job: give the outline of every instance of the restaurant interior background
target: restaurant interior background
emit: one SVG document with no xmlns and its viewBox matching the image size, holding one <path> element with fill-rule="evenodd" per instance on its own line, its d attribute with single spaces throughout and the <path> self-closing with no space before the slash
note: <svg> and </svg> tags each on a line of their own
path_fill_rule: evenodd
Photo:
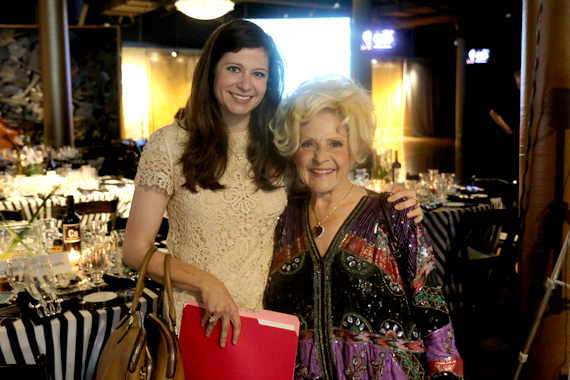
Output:
<svg viewBox="0 0 570 380">
<path fill-rule="evenodd" d="M 360 30 L 395 29 L 395 43 L 392 49 L 350 52 L 350 45 L 335 44 L 334 24 L 315 31 L 323 38 L 315 43 L 326 54 L 318 59 L 322 64 L 340 57 L 368 63 L 371 73 L 357 79 L 371 89 L 376 104 L 382 149 L 399 150 L 403 173 L 414 175 L 438 167 L 441 172 L 455 172 L 455 147 L 456 37 L 464 38 L 467 49 L 490 49 L 489 63 L 467 65 L 465 75 L 465 118 L 463 140 L 464 147 L 461 180 L 466 181 L 473 175 L 485 177 L 500 175 L 493 170 L 501 160 L 503 150 L 496 149 L 495 139 L 502 137 L 489 114 L 494 98 L 490 93 L 514 100 L 516 113 L 516 88 L 512 73 L 520 68 L 521 2 L 512 0 L 497 2 L 467 2 L 422 6 L 422 2 L 375 1 L 371 18 L 359 26 Z M 96 1 L 68 0 L 68 12 L 73 83 L 75 138 L 77 146 L 104 146 L 113 138 L 144 140 L 155 130 L 172 122 L 173 116 L 187 99 L 194 67 L 205 39 L 224 19 L 206 21 L 189 18 L 174 8 L 173 1 Z M 349 18 L 352 13 L 350 0 L 288 6 L 286 1 L 237 2 L 234 11 L 224 17 L 293 19 L 298 18 Z M 21 25 L 16 35 L 35 25 L 35 0 L 26 0 L 3 5 L 0 11 L 0 21 L 5 38 L 14 25 Z M 99 69 L 106 80 L 93 79 L 86 86 L 99 86 L 99 105 L 82 99 L 81 78 L 92 74 Z M 37 37 L 23 48 L 37 49 Z M 494 155 L 480 155 L 481 150 L 495 149 Z M 96 122 L 85 120 L 95 108 Z M 26 120 L 30 123 L 41 129 L 41 120 Z M 293 61 L 292 53 L 284 53 L 286 60 Z M 5 108 L 2 116 L 10 121 L 10 115 Z M 18 128 L 24 124 L 19 116 Z"/>
<path fill-rule="evenodd" d="M 346 19 L 352 35 L 346 50 L 338 52 L 339 37 L 326 36 L 334 31 L 324 26 L 317 31 L 326 35 L 313 46 L 326 49 L 316 58 L 284 52 L 286 61 L 297 59 L 321 66 L 340 60 L 348 61 L 352 68 L 350 74 L 371 90 L 377 111 L 380 150 L 398 151 L 403 173 L 412 177 L 435 168 L 442 173 L 455 173 L 460 183 L 469 184 L 472 176 L 502 178 L 510 182 L 519 178 L 519 169 L 507 172 L 502 163 L 513 154 L 506 147 L 503 133 L 488 114 L 497 103 L 513 112 L 518 124 L 521 97 L 513 76 L 521 67 L 523 23 L 523 0 L 319 0 L 302 2 L 290 0 L 235 1 L 235 9 L 218 20 L 195 20 L 177 11 L 172 0 L 67 0 L 75 144 L 90 158 L 106 156 L 100 174 L 116 174 L 134 178 L 137 157 L 145 140 L 153 131 L 171 123 L 177 111 L 187 100 L 194 69 L 202 47 L 210 33 L 223 22 L 233 18 L 295 20 Z M 11 40 L 22 41 L 20 54 L 28 59 L 31 68 L 22 68 L 14 74 L 25 76 L 20 89 L 30 91 L 41 82 L 33 76 L 38 73 L 36 0 L 19 0 L 0 5 L 0 62 L 5 61 L 2 48 Z M 551 313 L 565 311 L 553 328 L 544 327 L 538 345 L 533 348 L 524 379 L 556 378 L 567 374 L 567 299 L 561 296 Z M 509 378 L 516 366 L 518 352 L 528 333 L 528 325 L 523 328 L 509 331 L 509 340 L 487 340 L 486 346 L 464 347 L 472 361 L 482 361 L 475 378 Z M 17 93 L 17 89 L 7 87 L 9 70 L 0 67 L 0 116 L 8 127 L 25 130 L 32 138 L 39 139 L 43 130 L 41 115 L 36 107 L 22 113 L 17 103 L 3 101 Z M 391 49 L 360 50 L 361 32 L 394 29 L 395 42 Z M 490 56 L 486 63 L 466 64 L 465 57 L 457 58 L 459 47 L 467 54 L 471 49 L 488 49 Z M 518 326 L 519 321 L 497 317 L 475 323 L 492 326 L 513 323 Z M 461 137 L 457 131 L 458 109 L 461 113 Z M 463 77 L 458 76 L 458 66 L 463 66 Z M 297 45 L 308 43 L 295 36 Z M 373 172 L 373 162 L 368 162 L 367 169 Z M 465 95 L 458 100 L 458 90 Z M 516 319 L 516 313 L 506 315 Z"/>
</svg>

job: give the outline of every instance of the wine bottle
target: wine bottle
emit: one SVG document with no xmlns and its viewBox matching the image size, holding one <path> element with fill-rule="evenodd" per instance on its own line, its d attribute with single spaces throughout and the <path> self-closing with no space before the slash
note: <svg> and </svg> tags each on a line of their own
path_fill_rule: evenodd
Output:
<svg viewBox="0 0 570 380">
<path fill-rule="evenodd" d="M 74 198 L 72 195 L 68 195 L 66 199 L 67 199 L 67 214 L 63 217 L 62 221 L 63 231 L 63 251 L 71 251 L 72 248 L 77 252 L 81 252 L 80 220 L 79 214 L 75 212 L 74 205 Z"/>
<path fill-rule="evenodd" d="M 401 164 L 399 163 L 398 158 L 398 152 L 396 149 L 395 154 L 395 159 L 392 165 L 393 183 L 399 183 L 400 179 Z"/>
</svg>

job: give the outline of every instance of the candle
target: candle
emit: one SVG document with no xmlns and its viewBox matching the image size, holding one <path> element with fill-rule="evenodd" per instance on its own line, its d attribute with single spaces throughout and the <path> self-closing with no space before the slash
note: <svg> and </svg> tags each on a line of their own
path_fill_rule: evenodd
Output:
<svg viewBox="0 0 570 380">
<path fill-rule="evenodd" d="M 74 267 L 78 264 L 80 256 L 78 252 L 77 252 L 73 249 L 72 248 L 68 255 L 71 266 Z"/>
</svg>

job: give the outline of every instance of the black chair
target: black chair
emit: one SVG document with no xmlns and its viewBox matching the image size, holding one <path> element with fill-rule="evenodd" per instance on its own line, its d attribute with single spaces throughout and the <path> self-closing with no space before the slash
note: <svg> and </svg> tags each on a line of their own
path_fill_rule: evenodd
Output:
<svg viewBox="0 0 570 380">
<path fill-rule="evenodd" d="M 4 211 L 0 211 L 5 219 L 8 221 L 23 221 L 27 219 L 25 214 L 23 210 L 12 211 L 8 210 L 2 210 Z"/>
<path fill-rule="evenodd" d="M 518 187 L 516 183 L 499 178 L 481 178 L 474 175 L 471 178 L 471 185 L 479 187 L 484 189 L 485 193 L 492 197 L 500 197 L 506 209 L 517 209 L 518 193 Z"/>
<path fill-rule="evenodd" d="M 117 217 L 117 208 L 118 200 L 105 201 L 96 201 L 76 203 L 75 206 L 75 211 L 83 217 L 88 215 L 99 214 L 110 214 L 109 227 L 109 231 L 114 230 L 116 225 Z M 51 210 L 51 214 L 52 218 L 60 219 L 67 214 L 67 206 L 54 206 Z"/>
<path fill-rule="evenodd" d="M 47 370 L 44 354 L 37 356 L 35 365 L 0 365 L 0 378 L 5 379 L 14 379 L 18 378 L 27 379 L 41 380 L 43 379 L 48 380 L 52 379 Z"/>
<path fill-rule="evenodd" d="M 514 281 L 516 276 L 515 267 L 518 260 L 516 242 L 518 223 L 512 212 L 507 209 L 490 209 L 473 213 L 469 212 L 462 216 L 449 252 L 446 255 L 444 282 L 446 286 L 446 297 L 451 306 L 455 310 L 463 309 L 468 311 L 474 308 L 482 309 L 491 304 L 495 303 L 504 287 L 513 290 L 516 285 Z"/>
</svg>

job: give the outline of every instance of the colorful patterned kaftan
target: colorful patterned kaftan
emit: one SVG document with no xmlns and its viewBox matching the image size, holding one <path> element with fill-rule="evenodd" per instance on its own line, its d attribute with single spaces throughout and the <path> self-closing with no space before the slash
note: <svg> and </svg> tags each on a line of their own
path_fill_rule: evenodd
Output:
<svg viewBox="0 0 570 380">
<path fill-rule="evenodd" d="M 447 305 L 434 276 L 434 261 L 431 247 L 424 233 L 424 229 L 405 216 L 407 210 L 398 211 L 385 201 L 387 193 L 379 194 L 369 191 L 345 221 L 323 257 L 319 254 L 310 230 L 308 208 L 309 194 L 291 196 L 276 228 L 274 257 L 264 299 L 264 308 L 297 315 L 302 322 L 296 367 L 296 379 L 386 379 L 463 378 L 463 363 L 454 342 L 454 331 L 449 318 Z M 391 230 L 383 209 L 390 214 Z"/>
</svg>

